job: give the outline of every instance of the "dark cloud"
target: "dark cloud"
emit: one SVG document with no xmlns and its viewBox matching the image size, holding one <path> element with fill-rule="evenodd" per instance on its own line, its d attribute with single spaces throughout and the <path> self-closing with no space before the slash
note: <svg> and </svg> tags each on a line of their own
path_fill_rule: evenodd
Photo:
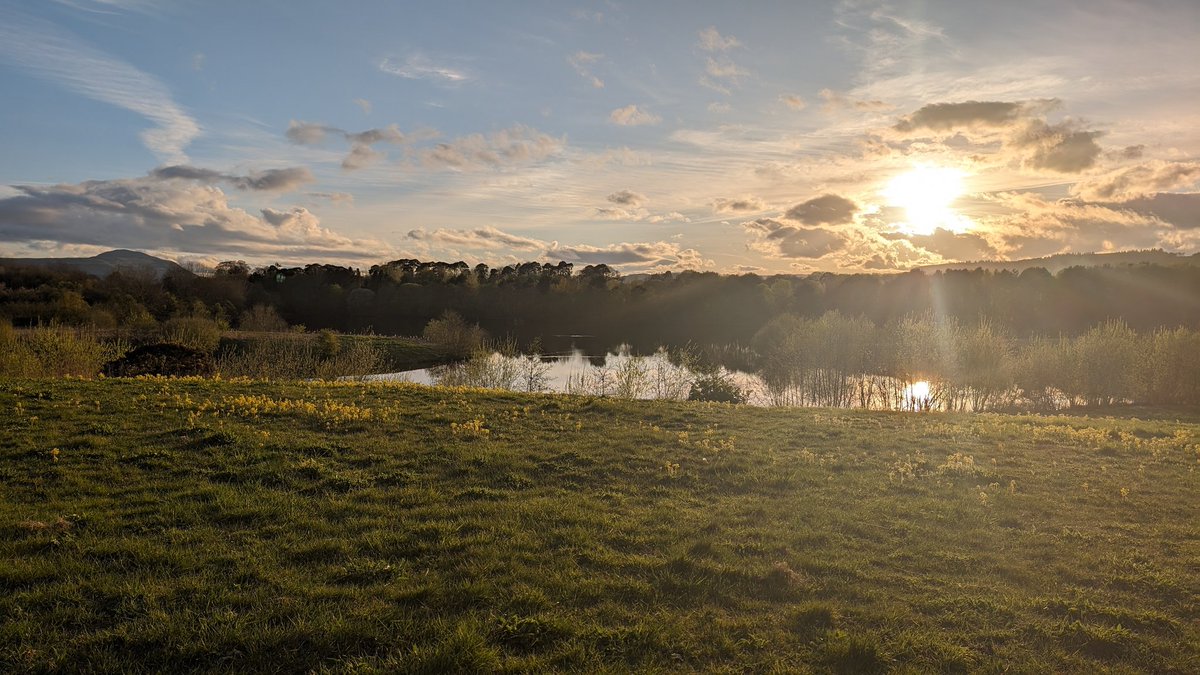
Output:
<svg viewBox="0 0 1200 675">
<path fill-rule="evenodd" d="M 188 165 L 173 165 L 154 169 L 148 174 L 151 178 L 163 180 L 190 180 L 210 184 L 224 182 L 240 190 L 278 192 L 290 191 L 315 180 L 310 170 L 303 167 L 293 167 L 252 172 L 246 175 L 230 174 Z"/>
<path fill-rule="evenodd" d="M 748 195 L 738 198 L 721 198 L 715 199 L 712 203 L 712 207 L 715 212 L 722 213 L 729 213 L 761 211 L 768 206 L 760 199 L 752 195 Z"/>
<path fill-rule="evenodd" d="M 314 123 L 292 120 L 285 134 L 291 142 L 304 145 L 318 144 L 324 141 L 328 133 L 345 133 L 336 128 Z"/>
<path fill-rule="evenodd" d="M 974 261 L 997 258 L 1000 252 L 981 235 L 973 233 L 957 233 L 939 227 L 930 235 L 912 235 L 890 234 L 883 236 L 890 239 L 906 239 L 917 246 L 952 261 Z"/>
<path fill-rule="evenodd" d="M 200 178 L 168 179 L 151 176 L 132 179 L 106 180 L 50 186 L 17 186 L 18 195 L 0 200 L 0 241 L 26 243 L 53 241 L 61 245 L 76 244 L 182 252 L 201 255 L 236 255 L 243 258 L 293 258 L 376 259 L 391 249 L 381 242 L 352 240 L 321 227 L 317 217 L 305 209 L 263 210 L 258 217 L 228 204 L 225 193 Z"/>
<path fill-rule="evenodd" d="M 898 132 L 907 133 L 924 130 L 941 132 L 978 126 L 989 127 L 1007 127 L 1018 121 L 1025 113 L 1025 107 L 1022 103 L 995 101 L 968 101 L 959 103 L 936 103 L 926 105 L 897 122 L 892 128 Z"/>
<path fill-rule="evenodd" d="M 1016 102 L 994 101 L 975 101 L 929 104 L 901 119 L 892 127 L 892 135 L 908 140 L 900 149 L 911 147 L 915 140 L 931 137 L 939 139 L 941 143 L 964 151 L 977 144 L 1001 143 L 1000 155 L 1031 169 L 1068 173 L 1079 173 L 1094 166 L 1103 151 L 1096 141 L 1104 132 L 1084 129 L 1078 121 L 1070 120 L 1054 124 L 1048 123 L 1044 116 L 1050 110 L 1060 105 L 1060 100 L 1045 100 Z M 896 148 L 882 138 L 872 140 L 874 153 L 888 154 Z"/>
<path fill-rule="evenodd" d="M 646 196 L 629 190 L 624 190 L 610 194 L 606 197 L 607 201 L 620 205 L 631 206 L 637 207 L 643 205 L 647 200 Z"/>
<path fill-rule="evenodd" d="M 793 206 L 787 211 L 784 218 L 804 223 L 809 225 L 832 224 L 843 224 L 852 222 L 854 214 L 858 211 L 858 207 L 853 201 L 834 194 L 826 194 Z"/>
<path fill-rule="evenodd" d="M 385 157 L 385 153 L 376 150 L 371 146 L 382 142 L 400 145 L 411 140 L 393 124 L 382 128 L 374 128 L 359 132 L 352 132 L 328 125 L 292 120 L 285 134 L 291 142 L 303 145 L 316 145 L 324 142 L 329 135 L 340 136 L 351 144 L 350 150 L 341 163 L 343 169 L 349 171 L 366 167 Z"/>
<path fill-rule="evenodd" d="M 741 224 L 744 229 L 755 236 L 756 240 L 750 247 L 774 257 L 816 259 L 846 248 L 847 238 L 837 231 L 820 228 L 810 228 L 791 226 L 769 218 L 764 218 Z"/>
<path fill-rule="evenodd" d="M 1079 130 L 1071 123 L 1050 125 L 1038 119 L 1030 122 L 1022 132 L 1011 138 L 1009 142 L 1012 147 L 1028 150 L 1023 159 L 1027 166 L 1037 169 L 1046 169 L 1062 173 L 1078 173 L 1093 166 L 1103 150 L 1095 141 L 1104 132 Z"/>
<path fill-rule="evenodd" d="M 1137 214 L 1153 217 L 1177 228 L 1191 230 L 1200 228 L 1200 193 L 1159 193 L 1152 196 L 1138 198 L 1119 203 L 1101 204 L 1105 207 L 1130 211 Z"/>
</svg>

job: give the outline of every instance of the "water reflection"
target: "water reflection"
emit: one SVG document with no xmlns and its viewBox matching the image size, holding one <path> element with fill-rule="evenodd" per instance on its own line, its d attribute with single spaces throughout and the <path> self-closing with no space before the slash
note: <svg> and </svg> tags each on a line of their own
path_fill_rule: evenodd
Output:
<svg viewBox="0 0 1200 675">
<path fill-rule="evenodd" d="M 643 399 L 686 400 L 698 374 L 663 350 L 647 356 L 633 355 L 626 346 L 616 351 L 589 355 L 576 348 L 564 356 L 510 356 L 494 353 L 459 364 L 373 376 L 373 380 L 404 381 L 427 385 L 468 386 L 528 392 L 547 392 Z M 739 370 L 720 368 L 719 372 L 744 392 L 748 403 L 761 406 L 862 408 L 866 409 L 919 411 L 972 409 L 942 384 L 925 379 L 907 380 L 882 375 L 844 376 L 818 370 L 810 372 L 803 380 L 767 383 L 760 375 Z M 958 401 L 952 407 L 946 401 Z"/>
</svg>

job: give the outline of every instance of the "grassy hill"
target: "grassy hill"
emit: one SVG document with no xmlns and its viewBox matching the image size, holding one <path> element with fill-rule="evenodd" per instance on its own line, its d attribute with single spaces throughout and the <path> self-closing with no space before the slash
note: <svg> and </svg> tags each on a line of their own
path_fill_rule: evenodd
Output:
<svg viewBox="0 0 1200 675">
<path fill-rule="evenodd" d="M 987 672 L 1194 672 L 1200 662 L 1200 424 L 1195 416 L 1143 410 L 1152 419 L 925 414 L 775 409 L 501 393 L 385 385 L 142 380 L 0 381 L 0 669 L 7 672 L 215 670 L 304 672 L 586 671 Z"/>
</svg>

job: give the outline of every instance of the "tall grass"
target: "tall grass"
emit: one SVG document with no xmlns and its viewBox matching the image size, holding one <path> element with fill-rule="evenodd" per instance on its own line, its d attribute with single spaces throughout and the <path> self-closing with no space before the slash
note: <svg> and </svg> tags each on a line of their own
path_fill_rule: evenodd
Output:
<svg viewBox="0 0 1200 675">
<path fill-rule="evenodd" d="M 316 378 L 330 380 L 346 377 L 358 377 L 383 372 L 387 367 L 385 358 L 380 350 L 368 344 L 356 341 L 332 351 L 328 339 L 313 335 L 276 334 L 249 341 L 243 348 L 226 350 L 217 356 L 217 370 L 222 376 L 277 380 Z"/>
<path fill-rule="evenodd" d="M 52 324 L 18 332 L 8 322 L 0 322 L 0 376 L 17 377 L 58 377 L 67 376 L 94 377 L 105 363 L 119 357 L 129 349 L 129 344 L 123 340 L 101 340 L 94 328 L 76 328 Z"/>
</svg>

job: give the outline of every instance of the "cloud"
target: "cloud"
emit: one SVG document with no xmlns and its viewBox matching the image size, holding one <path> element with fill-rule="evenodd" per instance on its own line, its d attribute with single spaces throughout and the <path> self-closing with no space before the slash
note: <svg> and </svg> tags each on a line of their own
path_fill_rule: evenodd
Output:
<svg viewBox="0 0 1200 675">
<path fill-rule="evenodd" d="M 991 101 L 974 101 L 928 104 L 897 121 L 889 130 L 900 138 L 940 140 L 943 145 L 1001 142 L 1000 157 L 1016 162 L 1029 169 L 1053 171 L 1059 173 L 1079 173 L 1093 166 L 1103 152 L 1096 141 L 1104 132 L 1083 129 L 1080 122 L 1070 119 L 1054 124 L 1047 123 L 1044 114 L 1062 104 L 1056 99 L 1019 102 Z"/>
<path fill-rule="evenodd" d="M 1200 193 L 1173 193 L 1163 192 L 1148 196 L 1139 197 L 1118 203 L 1100 204 L 1105 207 L 1130 212 L 1144 216 L 1151 217 L 1180 229 L 1200 229 Z"/>
<path fill-rule="evenodd" d="M 476 134 L 457 138 L 447 143 L 440 143 L 421 152 L 419 158 L 422 165 L 428 168 L 467 171 L 485 169 L 496 169 L 539 161 L 561 153 L 566 147 L 566 137 L 557 138 L 522 125 L 517 125 L 508 129 L 497 131 L 488 135 Z"/>
<path fill-rule="evenodd" d="M 779 100 L 793 110 L 802 110 L 807 107 L 806 101 L 798 95 L 794 94 L 784 94 L 779 96 Z"/>
<path fill-rule="evenodd" d="M 622 108 L 614 109 L 610 114 L 610 121 L 615 124 L 623 126 L 630 126 L 651 125 L 660 123 L 662 117 L 641 109 L 636 104 L 632 104 Z"/>
<path fill-rule="evenodd" d="M 880 100 L 870 100 L 854 98 L 828 88 L 824 88 L 818 92 L 819 97 L 825 101 L 824 108 L 827 112 L 835 112 L 842 109 L 848 109 L 866 111 L 878 111 L 892 109 L 890 105 Z"/>
<path fill-rule="evenodd" d="M 508 233 L 489 226 L 472 230 L 437 229 L 430 231 L 419 229 L 410 230 L 405 236 L 409 239 L 426 242 L 433 242 L 475 249 L 510 249 L 520 251 L 543 251 L 552 245 L 546 242 Z"/>
<path fill-rule="evenodd" d="M 353 205 L 354 201 L 354 195 L 344 192 L 308 192 L 307 195 L 315 198 L 324 199 L 336 204 L 344 204 Z"/>
<path fill-rule="evenodd" d="M 590 66 L 603 58 L 604 54 L 586 52 L 581 50 L 567 57 L 568 61 L 578 74 L 588 80 L 594 88 L 602 88 L 606 85 L 600 78 L 595 76 L 591 71 Z"/>
<path fill-rule="evenodd" d="M 1189 187 L 1200 182 L 1200 161 L 1169 162 L 1160 160 L 1152 160 L 1147 162 L 1114 170 L 1097 176 L 1087 177 L 1072 186 L 1071 194 L 1087 201 L 1119 202 L 1148 197 L 1159 192 Z"/>
<path fill-rule="evenodd" d="M 606 246 L 570 245 L 544 241 L 512 234 L 493 227 L 486 227 L 470 230 L 438 229 L 434 230 L 414 229 L 405 234 L 407 239 L 424 243 L 433 243 L 478 250 L 495 251 L 511 250 L 537 254 L 537 258 L 544 261 L 562 260 L 582 264 L 605 264 L 642 269 L 699 269 L 712 266 L 712 261 L 704 259 L 701 254 L 693 249 L 685 249 L 675 242 L 624 242 Z"/>
<path fill-rule="evenodd" d="M 350 171 L 367 167 L 385 157 L 385 153 L 374 150 L 370 145 L 361 143 L 356 143 L 351 146 L 350 152 L 342 159 L 341 166 L 343 170 Z"/>
<path fill-rule="evenodd" d="M 768 207 L 759 197 L 751 195 L 747 195 L 739 198 L 719 198 L 714 200 L 711 205 L 714 211 L 718 213 L 728 213 L 760 211 Z"/>
<path fill-rule="evenodd" d="M 1082 252 L 1119 249 L 1163 248 L 1173 250 L 1196 247 L 1200 242 L 1189 225 L 1198 220 L 1193 210 L 1200 202 L 1187 195 L 1162 194 L 1121 203 L 1101 204 L 1072 199 L 1051 200 L 1032 192 L 991 194 L 988 199 L 1004 209 L 1004 214 L 986 218 L 981 223 L 981 229 L 1003 244 L 1005 254 L 1014 257 L 1042 256 L 1062 252 Z"/>
<path fill-rule="evenodd" d="M 1009 140 L 1009 146 L 1025 150 L 1024 162 L 1026 166 L 1037 169 L 1046 169 L 1062 173 L 1078 173 L 1092 167 L 1102 152 L 1095 139 L 1101 137 L 1104 132 L 1079 130 L 1074 123 L 1066 122 L 1052 126 L 1038 119 L 1028 123 L 1024 129 Z"/>
<path fill-rule="evenodd" d="M 607 201 L 611 202 L 615 204 L 638 207 L 646 203 L 647 199 L 645 195 L 627 190 L 624 190 L 610 194 L 606 197 Z"/>
<path fill-rule="evenodd" d="M 364 98 L 357 98 L 352 101 L 360 107 L 365 115 L 371 115 L 373 108 L 373 104 L 368 100 Z"/>
<path fill-rule="evenodd" d="M 0 241 L 27 243 L 51 241 L 59 245 L 89 245 L 178 252 L 199 255 L 232 256 L 247 259 L 335 259 L 370 260 L 385 256 L 393 249 L 380 241 L 350 239 L 321 226 L 317 217 L 302 207 L 283 210 L 265 209 L 256 216 L 230 205 L 220 188 L 192 180 L 166 180 L 152 176 L 131 179 L 99 180 L 49 186 L 17 186 L 18 195 L 0 200 Z"/>
<path fill-rule="evenodd" d="M 784 216 L 785 219 L 797 221 L 810 225 L 831 224 L 844 224 L 852 222 L 854 215 L 858 212 L 859 208 L 855 202 L 840 196 L 832 194 L 826 194 L 796 205 L 789 209 Z"/>
<path fill-rule="evenodd" d="M 754 241 L 750 244 L 751 248 L 774 258 L 793 258 L 816 259 L 844 249 L 847 245 L 848 239 L 844 233 L 822 228 L 807 228 L 788 225 L 773 219 L 763 218 L 743 223 L 742 228 L 755 237 Z"/>
<path fill-rule="evenodd" d="M 417 54 L 401 61 L 397 61 L 387 58 L 383 59 L 378 66 L 382 72 L 407 79 L 422 80 L 430 80 L 446 84 L 461 84 L 474 78 L 468 71 L 459 68 L 435 63 L 423 55 Z"/>
<path fill-rule="evenodd" d="M 555 243 L 545 253 L 546 258 L 584 264 L 603 264 L 654 269 L 701 269 L 712 266 L 712 261 L 704 259 L 702 255 L 694 249 L 683 249 L 676 242 L 655 242 L 621 243 L 600 247 L 585 245 L 562 245 Z"/>
<path fill-rule="evenodd" d="M 328 125 L 301 121 L 291 120 L 285 134 L 291 142 L 302 145 L 316 145 L 324 142 L 329 135 L 336 135 L 351 143 L 350 151 L 343 159 L 341 165 L 343 169 L 349 171 L 366 167 L 386 157 L 385 153 L 375 150 L 372 145 L 379 143 L 403 144 L 411 140 L 394 124 L 381 128 L 374 128 L 359 132 L 352 132 Z"/>
<path fill-rule="evenodd" d="M 913 113 L 899 120 L 893 127 L 897 132 L 908 133 L 924 130 L 944 132 L 964 128 L 981 127 L 1004 128 L 1011 126 L 1027 114 L 1026 107 L 1023 103 L 992 101 L 969 101 L 960 103 L 937 103 L 925 105 Z"/>
<path fill-rule="evenodd" d="M 209 184 L 220 182 L 224 182 L 240 190 L 251 191 L 286 192 L 291 191 L 304 184 L 315 180 L 310 170 L 303 167 L 294 167 L 251 172 L 246 175 L 229 174 L 187 165 L 173 165 L 156 168 L 149 173 L 149 177 L 162 180 L 178 179 L 196 181 Z"/>
<path fill-rule="evenodd" d="M 328 133 L 332 132 L 340 134 L 344 133 L 339 129 L 320 124 L 291 120 L 285 134 L 289 141 L 297 144 L 306 145 L 318 144 L 324 141 Z"/>
<path fill-rule="evenodd" d="M 883 236 L 894 240 L 903 238 L 915 245 L 938 255 L 947 260 L 954 261 L 974 261 L 997 258 L 1000 252 L 982 235 L 975 233 L 957 233 L 937 227 L 932 234 L 924 235 L 910 235 L 895 233 L 884 234 Z"/>
<path fill-rule="evenodd" d="M 140 135 L 144 145 L 162 159 L 177 163 L 187 162 L 185 149 L 201 132 L 199 124 L 174 100 L 166 86 L 147 73 L 87 45 L 77 36 L 65 32 L 44 21 L 6 15 L 0 22 L 0 58 L 86 97 L 118 107 L 143 116 L 154 124 L 156 128 L 144 130 Z"/>
<path fill-rule="evenodd" d="M 702 50 L 712 52 L 724 52 L 742 46 L 740 42 L 736 37 L 730 36 L 722 36 L 713 25 L 698 32 L 699 41 L 698 45 Z"/>
</svg>

